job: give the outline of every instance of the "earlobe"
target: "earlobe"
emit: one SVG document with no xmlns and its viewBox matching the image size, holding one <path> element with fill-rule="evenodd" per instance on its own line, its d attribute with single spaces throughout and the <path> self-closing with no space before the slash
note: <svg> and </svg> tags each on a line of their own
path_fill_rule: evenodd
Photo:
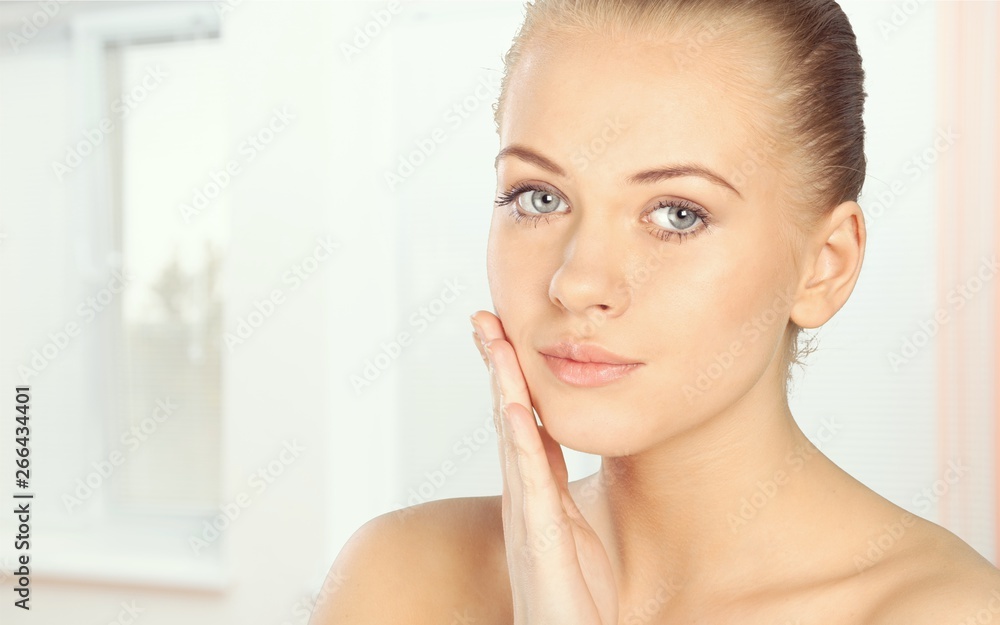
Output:
<svg viewBox="0 0 1000 625">
<path fill-rule="evenodd" d="M 846 302 L 853 290 L 858 278 L 862 264 L 866 242 L 866 229 L 862 210 L 855 201 L 846 201 L 837 206 L 827 217 L 821 220 L 808 247 L 808 256 L 804 265 L 806 271 L 802 277 L 797 298 L 790 315 L 795 323 L 804 328 L 816 328 L 827 322 Z"/>
</svg>

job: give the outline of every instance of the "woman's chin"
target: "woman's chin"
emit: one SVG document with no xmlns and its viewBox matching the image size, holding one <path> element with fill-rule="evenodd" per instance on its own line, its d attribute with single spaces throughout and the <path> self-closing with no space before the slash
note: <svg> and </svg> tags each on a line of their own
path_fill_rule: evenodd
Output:
<svg viewBox="0 0 1000 625">
<path fill-rule="evenodd" d="M 637 425 L 642 422 L 639 415 L 624 414 L 620 408 L 602 410 L 600 406 L 591 403 L 585 404 L 562 400 L 558 400 L 551 403 L 542 401 L 536 402 L 535 408 L 542 423 L 551 437 L 562 446 L 580 452 L 609 457 L 630 455 L 648 443 L 648 436 L 643 436 L 643 428 Z"/>
</svg>

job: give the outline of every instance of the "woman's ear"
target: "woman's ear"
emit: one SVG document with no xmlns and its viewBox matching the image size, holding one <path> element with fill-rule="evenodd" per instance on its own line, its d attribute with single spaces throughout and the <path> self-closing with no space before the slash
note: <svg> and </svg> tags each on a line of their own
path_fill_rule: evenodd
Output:
<svg viewBox="0 0 1000 625">
<path fill-rule="evenodd" d="M 819 222 L 804 249 L 806 256 L 800 266 L 804 269 L 790 316 L 793 321 L 803 328 L 816 328 L 824 324 L 845 304 L 857 281 L 863 261 L 866 239 L 864 215 L 859 205 L 853 201 L 845 201 Z"/>
</svg>

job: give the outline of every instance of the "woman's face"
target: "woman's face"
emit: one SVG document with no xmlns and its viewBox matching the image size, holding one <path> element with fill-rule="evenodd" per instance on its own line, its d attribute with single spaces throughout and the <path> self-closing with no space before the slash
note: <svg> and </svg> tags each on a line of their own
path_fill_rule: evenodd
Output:
<svg viewBox="0 0 1000 625">
<path fill-rule="evenodd" d="M 635 453 L 716 417 L 738 403 L 756 384 L 772 400 L 785 390 L 780 348 L 796 283 L 789 225 L 779 208 L 776 144 L 755 121 L 752 97 L 734 81 L 739 74 L 721 64 L 723 55 L 682 45 L 620 44 L 590 35 L 546 49 L 529 45 L 509 80 L 500 134 L 502 151 L 519 148 L 498 158 L 498 198 L 519 185 L 539 188 L 516 193 L 509 205 L 495 206 L 488 244 L 488 274 L 494 306 L 521 364 L 533 404 L 552 436 L 566 447 L 610 457 Z M 559 377 L 547 363 L 561 364 L 540 352 L 558 343 L 596 345 L 639 365 L 613 381 L 586 386 Z"/>
</svg>

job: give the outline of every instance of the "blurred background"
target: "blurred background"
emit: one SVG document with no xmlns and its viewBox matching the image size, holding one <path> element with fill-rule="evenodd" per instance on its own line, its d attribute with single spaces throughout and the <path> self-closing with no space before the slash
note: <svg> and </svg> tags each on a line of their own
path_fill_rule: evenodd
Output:
<svg viewBox="0 0 1000 625">
<path fill-rule="evenodd" d="M 496 182 L 492 163 L 499 146 L 492 119 L 504 54 L 523 16 L 520 1 L 322 2 L 223 0 L 216 2 L 3 2 L 0 7 L 0 316 L 0 498 L 14 501 L 15 387 L 31 386 L 31 612 L 13 608 L 16 517 L 0 513 L 0 619 L 5 623 L 127 623 L 139 613 L 144 624 L 305 623 L 333 559 L 354 530 L 377 514 L 435 499 L 500 493 L 487 374 L 470 339 L 469 314 L 492 307 L 483 262 Z M 909 2 L 842 2 L 857 32 L 867 73 L 868 178 L 862 199 L 870 237 L 860 281 L 845 309 L 815 334 L 818 348 L 795 378 L 791 407 L 806 434 L 847 471 L 900 506 L 943 525 L 997 563 L 998 335 L 998 72 L 1000 13 L 996 2 Z M 572 480 L 596 471 L 599 459 L 567 450 Z"/>
</svg>

